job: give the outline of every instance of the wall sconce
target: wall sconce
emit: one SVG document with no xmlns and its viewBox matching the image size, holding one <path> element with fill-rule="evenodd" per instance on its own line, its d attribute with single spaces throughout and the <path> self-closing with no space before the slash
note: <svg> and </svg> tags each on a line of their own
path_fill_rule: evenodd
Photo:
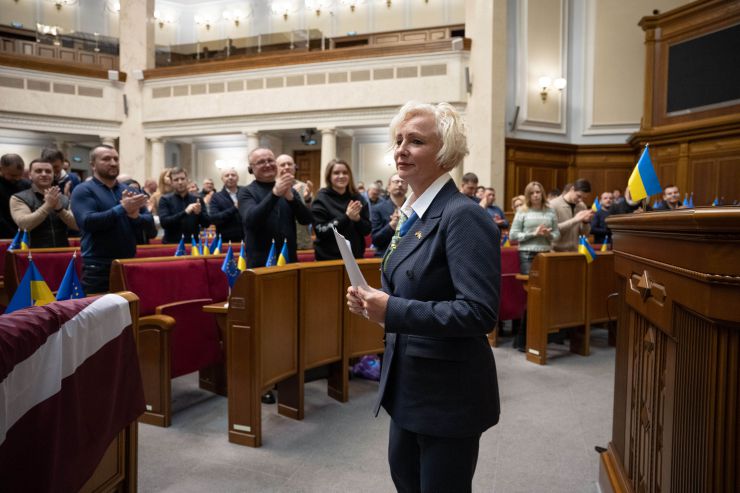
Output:
<svg viewBox="0 0 740 493">
<path fill-rule="evenodd" d="M 163 28 L 165 24 L 174 24 L 175 20 L 174 15 L 170 12 L 164 13 L 155 8 L 153 15 L 155 21 L 158 25 L 160 29 L 164 29 Z"/>
<path fill-rule="evenodd" d="M 55 6 L 57 10 L 61 10 L 63 6 L 69 6 L 73 5 L 77 3 L 77 0 L 51 0 L 51 1 Z"/>
<path fill-rule="evenodd" d="M 562 92 L 562 90 L 566 87 L 567 83 L 566 79 L 561 77 L 554 80 L 549 76 L 544 75 L 538 78 L 538 86 L 540 90 L 540 94 L 543 104 L 547 99 L 548 93 L 552 87 Z"/>
<path fill-rule="evenodd" d="M 205 26 L 206 30 L 210 30 L 212 24 L 214 24 L 214 19 L 209 16 L 197 15 L 196 15 L 194 19 L 196 24 L 200 26 Z"/>
<path fill-rule="evenodd" d="M 341 3 L 350 7 L 350 11 L 353 13 L 355 12 L 357 5 L 361 5 L 365 1 L 363 0 L 341 0 Z"/>
<path fill-rule="evenodd" d="M 305 0 L 306 9 L 314 11 L 317 17 L 321 15 L 322 8 L 325 10 L 330 8 L 331 4 L 329 0 Z"/>
<path fill-rule="evenodd" d="M 297 10 L 294 7 L 291 2 L 274 2 L 271 6 L 271 10 L 274 15 L 282 15 L 284 21 L 288 21 L 289 14 L 293 13 Z"/>
<path fill-rule="evenodd" d="M 222 15 L 223 19 L 228 22 L 233 20 L 235 27 L 239 27 L 241 21 L 245 19 L 249 15 L 239 10 L 225 10 Z"/>
<path fill-rule="evenodd" d="M 106 2 L 105 6 L 106 10 L 115 14 L 120 14 L 121 7 L 120 5 L 120 1 L 116 0 L 112 1 Z"/>
<path fill-rule="evenodd" d="M 392 0 L 386 0 L 386 4 L 387 8 L 389 8 L 390 9 L 392 5 Z"/>
</svg>

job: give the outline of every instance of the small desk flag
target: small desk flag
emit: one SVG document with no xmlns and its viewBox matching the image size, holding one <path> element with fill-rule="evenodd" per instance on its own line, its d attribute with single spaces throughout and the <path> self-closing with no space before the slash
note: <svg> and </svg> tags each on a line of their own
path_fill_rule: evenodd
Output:
<svg viewBox="0 0 740 493">
<path fill-rule="evenodd" d="M 65 273 L 57 292 L 56 299 L 57 301 L 84 298 L 85 294 L 75 267 L 76 251 L 75 251 Z"/>
<path fill-rule="evenodd" d="M 636 202 L 650 195 L 660 193 L 662 190 L 650 158 L 648 145 L 646 146 L 628 181 L 628 187 L 631 195 L 631 199 Z"/>
<path fill-rule="evenodd" d="M 29 260 L 29 265 L 13 297 L 5 310 L 5 315 L 14 311 L 32 306 L 40 306 L 55 301 L 54 296 L 30 257 Z"/>
<path fill-rule="evenodd" d="M 174 256 L 183 256 L 187 253 L 186 252 L 184 241 L 184 236 L 183 234 L 175 252 Z"/>
<path fill-rule="evenodd" d="M 269 251 L 267 260 L 266 261 L 265 267 L 270 267 L 275 265 L 275 257 L 276 253 L 275 248 L 275 242 L 273 238 L 272 242 L 271 247 Z"/>
<path fill-rule="evenodd" d="M 242 241 L 241 243 L 240 252 L 237 264 L 238 269 L 243 272 L 243 271 L 247 270 L 246 254 L 244 242 Z"/>
<path fill-rule="evenodd" d="M 277 261 L 277 265 L 280 266 L 286 265 L 289 261 L 289 256 L 287 244 L 287 239 L 284 239 L 284 242 L 282 247 Z"/>
<path fill-rule="evenodd" d="M 231 244 L 230 242 L 228 248 L 226 255 L 222 264 L 221 269 L 225 274 L 230 288 L 233 288 L 234 284 L 240 273 L 239 268 L 238 270 L 237 262 L 234 256 Z"/>
<path fill-rule="evenodd" d="M 593 262 L 596 257 L 595 252 L 588 242 L 585 236 L 580 236 L 579 241 L 578 252 L 582 254 L 586 257 L 587 263 Z"/>
</svg>

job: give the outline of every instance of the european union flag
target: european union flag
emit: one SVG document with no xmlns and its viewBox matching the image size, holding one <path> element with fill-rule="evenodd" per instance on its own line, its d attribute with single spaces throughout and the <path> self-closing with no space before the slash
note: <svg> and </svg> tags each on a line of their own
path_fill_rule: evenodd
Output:
<svg viewBox="0 0 740 493">
<path fill-rule="evenodd" d="M 226 275 L 228 283 L 230 288 L 233 288 L 234 284 L 240 273 L 238 268 L 236 258 L 235 260 L 233 252 L 230 242 L 225 258 L 221 267 L 221 269 Z"/>
<path fill-rule="evenodd" d="M 184 241 L 184 236 L 183 234 L 175 252 L 174 256 L 183 256 L 187 253 L 186 252 Z"/>
<path fill-rule="evenodd" d="M 8 251 L 12 251 L 17 250 L 21 248 L 21 230 L 19 229 L 18 228 L 17 232 L 8 248 Z"/>
<path fill-rule="evenodd" d="M 688 207 L 693 209 L 694 207 L 693 197 L 694 193 L 692 191 L 689 197 L 689 203 Z"/>
<path fill-rule="evenodd" d="M 5 315 L 14 311 L 32 306 L 40 306 L 55 301 L 54 296 L 38 270 L 31 259 L 29 265 L 13 297 L 5 310 Z"/>
<path fill-rule="evenodd" d="M 56 301 L 84 298 L 85 294 L 76 270 L 75 265 L 76 253 L 75 251 L 59 287 L 56 297 Z"/>
<path fill-rule="evenodd" d="M 585 236 L 580 236 L 579 241 L 578 252 L 582 254 L 586 257 L 587 263 L 593 262 L 596 257 L 595 252 L 586 239 Z"/>
<path fill-rule="evenodd" d="M 269 251 L 265 266 L 266 267 L 274 266 L 275 264 L 275 257 L 276 253 L 275 248 L 275 242 L 273 238 L 271 247 Z"/>
<path fill-rule="evenodd" d="M 689 204 L 688 193 L 685 193 L 685 195 L 684 199 L 682 203 L 683 206 L 688 208 L 689 206 Z"/>
<path fill-rule="evenodd" d="M 662 190 L 650 158 L 648 146 L 646 146 L 628 181 L 628 187 L 631 195 L 631 199 L 636 202 L 650 195 L 660 193 Z"/>
<path fill-rule="evenodd" d="M 287 239 L 285 239 L 280 253 L 277 261 L 277 265 L 279 266 L 286 265 L 289 261 L 289 256 L 287 244 Z"/>
<path fill-rule="evenodd" d="M 719 198 L 717 197 L 716 196 L 714 200 L 711 205 L 711 206 L 715 207 L 720 205 Z"/>
<path fill-rule="evenodd" d="M 247 266 L 246 259 L 247 258 L 245 248 L 244 242 L 242 240 L 240 249 L 240 253 L 237 264 L 238 269 L 242 272 L 246 270 L 247 270 Z"/>
</svg>

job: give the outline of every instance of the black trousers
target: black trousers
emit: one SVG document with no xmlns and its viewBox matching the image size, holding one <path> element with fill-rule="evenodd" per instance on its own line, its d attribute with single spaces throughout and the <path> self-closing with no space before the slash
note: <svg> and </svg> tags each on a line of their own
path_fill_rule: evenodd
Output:
<svg viewBox="0 0 740 493">
<path fill-rule="evenodd" d="M 87 296 L 94 294 L 109 292 L 109 280 L 111 264 L 92 262 L 85 259 L 83 266 L 81 283 Z"/>
<path fill-rule="evenodd" d="M 480 434 L 471 437 L 459 438 L 438 437 L 418 434 L 404 429 L 391 420 L 389 439 L 389 461 L 392 479 L 399 493 L 464 493 L 472 491 L 472 480 L 475 472 L 478 456 Z"/>
</svg>

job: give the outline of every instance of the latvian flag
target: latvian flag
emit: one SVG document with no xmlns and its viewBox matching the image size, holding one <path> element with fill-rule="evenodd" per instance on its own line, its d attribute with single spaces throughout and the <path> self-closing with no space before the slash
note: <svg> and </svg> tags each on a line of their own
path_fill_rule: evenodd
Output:
<svg viewBox="0 0 740 493">
<path fill-rule="evenodd" d="M 5 491 L 78 491 L 91 476 L 114 437 L 144 412 L 144 397 L 128 302 L 117 294 L 69 300 L 24 309 L 0 317 L 0 490 Z"/>
</svg>

